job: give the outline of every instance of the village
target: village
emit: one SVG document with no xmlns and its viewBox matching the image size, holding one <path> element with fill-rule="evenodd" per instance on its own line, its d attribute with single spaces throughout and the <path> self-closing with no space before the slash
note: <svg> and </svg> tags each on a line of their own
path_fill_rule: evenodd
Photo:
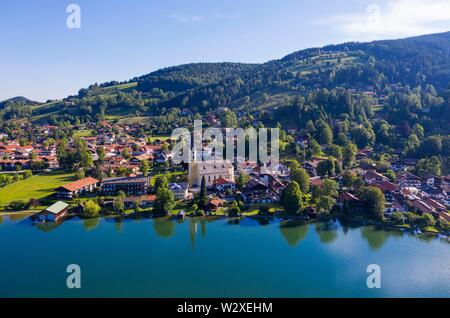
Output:
<svg viewBox="0 0 450 318">
<path fill-rule="evenodd" d="M 0 199 L 3 211 L 34 211 L 39 222 L 62 221 L 68 215 L 79 215 L 83 217 L 95 217 L 105 214 L 162 216 L 171 215 L 175 217 L 219 215 L 228 216 L 268 216 L 279 215 L 283 217 L 309 219 L 339 216 L 373 219 L 406 228 L 421 228 L 433 232 L 448 232 L 450 199 L 450 176 L 429 175 L 424 179 L 413 174 L 418 161 L 412 158 L 397 158 L 379 164 L 379 156 L 371 148 L 357 149 L 350 156 L 351 163 L 344 169 L 333 166 L 335 162 L 325 155 L 311 155 L 303 161 L 293 159 L 281 152 L 281 160 L 274 165 L 268 166 L 247 160 L 231 162 L 205 162 L 173 164 L 171 151 L 174 141 L 168 136 L 145 137 L 137 135 L 138 125 L 126 125 L 103 121 L 98 124 L 73 125 L 74 136 L 63 143 L 54 141 L 58 126 L 42 125 L 37 127 L 39 135 L 32 144 L 3 133 L 0 137 L 0 174 L 1 194 L 13 185 L 43 175 L 72 171 L 72 181 L 59 184 L 44 197 L 29 197 L 19 200 Z M 287 131 L 288 139 L 297 149 L 306 150 L 311 146 L 310 138 L 295 131 Z M 384 196 L 380 199 L 369 195 L 361 198 L 362 188 L 375 189 Z M 215 117 L 209 113 L 207 120 L 212 125 L 221 125 Z M 326 153 L 327 145 L 319 145 L 322 149 Z M 375 211 L 371 214 L 366 212 L 371 209 Z"/>
</svg>

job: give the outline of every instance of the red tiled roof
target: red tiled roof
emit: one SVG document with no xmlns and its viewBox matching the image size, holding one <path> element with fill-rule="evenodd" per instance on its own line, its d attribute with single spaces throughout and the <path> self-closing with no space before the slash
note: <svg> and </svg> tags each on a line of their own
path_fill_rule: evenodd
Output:
<svg viewBox="0 0 450 318">
<path fill-rule="evenodd" d="M 339 201 L 343 202 L 344 201 L 360 201 L 357 197 L 350 193 L 346 192 L 344 193 L 343 193 L 338 197 Z"/>
<path fill-rule="evenodd" d="M 95 184 L 99 182 L 100 181 L 96 179 L 91 177 L 87 177 L 82 179 L 81 179 L 71 183 L 65 185 L 61 187 L 69 191 L 75 191 L 91 185 Z"/>
<path fill-rule="evenodd" d="M 310 181 L 310 185 L 313 186 L 322 186 L 323 182 L 322 179 L 318 178 L 311 178 Z"/>
<path fill-rule="evenodd" d="M 224 179 L 226 178 L 221 177 L 221 178 L 215 180 L 214 183 L 214 184 L 218 185 L 229 184 L 231 183 L 234 184 L 234 182 L 230 180 Z"/>
<path fill-rule="evenodd" d="M 220 199 L 216 198 L 211 200 L 210 200 L 209 204 L 216 206 L 218 206 L 224 203 L 224 201 Z"/>
<path fill-rule="evenodd" d="M 375 171 L 371 170 L 367 171 L 364 177 L 366 178 L 364 179 L 372 179 L 379 178 L 386 179 L 386 177 L 379 173 Z"/>
<path fill-rule="evenodd" d="M 383 182 L 379 182 L 372 184 L 374 187 L 378 187 L 382 192 L 387 192 L 385 191 L 391 192 L 395 191 L 397 188 L 397 186 L 392 183 L 388 181 L 381 181 Z"/>
</svg>

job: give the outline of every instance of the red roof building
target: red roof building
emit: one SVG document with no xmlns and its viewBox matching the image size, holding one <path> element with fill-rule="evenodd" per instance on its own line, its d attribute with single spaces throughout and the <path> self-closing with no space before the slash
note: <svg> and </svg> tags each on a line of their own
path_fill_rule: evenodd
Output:
<svg viewBox="0 0 450 318">
<path fill-rule="evenodd" d="M 56 189 L 57 196 L 61 198 L 72 198 L 76 195 L 78 195 L 85 192 L 92 192 L 96 187 L 99 181 L 99 180 L 96 179 L 91 177 L 87 177 L 82 179 L 81 179 L 71 183 L 67 184 Z"/>
</svg>

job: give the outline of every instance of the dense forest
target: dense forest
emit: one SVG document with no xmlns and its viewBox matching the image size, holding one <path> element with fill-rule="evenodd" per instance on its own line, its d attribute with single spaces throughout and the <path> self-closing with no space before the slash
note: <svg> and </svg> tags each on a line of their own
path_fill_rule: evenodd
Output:
<svg viewBox="0 0 450 318">
<path fill-rule="evenodd" d="M 23 122 L 45 123 L 63 126 L 69 124 L 129 119 L 142 124 L 142 129 L 160 133 L 169 133 L 174 127 L 191 124 L 194 119 L 213 113 L 217 115 L 226 109 L 228 115 L 223 118 L 226 124 L 236 124 L 237 117 L 241 126 L 279 126 L 288 131 L 294 129 L 302 133 L 312 135 L 322 144 L 330 143 L 327 137 L 317 136 L 318 132 L 330 129 L 334 144 L 344 146 L 349 138 L 360 148 L 371 146 L 390 153 L 400 152 L 405 155 L 420 157 L 439 156 L 444 168 L 448 172 L 450 120 L 450 32 L 397 40 L 378 41 L 367 43 L 347 43 L 303 50 L 263 64 L 219 63 L 197 63 L 166 68 L 123 82 L 114 81 L 90 86 L 79 91 L 77 95 L 41 104 L 22 98 L 15 98 L 0 103 L 0 123 L 6 131 Z"/>
</svg>

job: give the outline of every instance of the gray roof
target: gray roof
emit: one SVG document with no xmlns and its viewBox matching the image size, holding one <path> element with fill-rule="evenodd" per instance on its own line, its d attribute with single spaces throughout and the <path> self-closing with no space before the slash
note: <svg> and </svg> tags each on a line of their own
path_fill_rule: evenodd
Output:
<svg viewBox="0 0 450 318">
<path fill-rule="evenodd" d="M 63 210 L 69 206 L 70 205 L 62 201 L 59 201 L 57 202 L 45 209 L 45 211 L 55 214 L 57 214 L 61 212 Z"/>
</svg>

